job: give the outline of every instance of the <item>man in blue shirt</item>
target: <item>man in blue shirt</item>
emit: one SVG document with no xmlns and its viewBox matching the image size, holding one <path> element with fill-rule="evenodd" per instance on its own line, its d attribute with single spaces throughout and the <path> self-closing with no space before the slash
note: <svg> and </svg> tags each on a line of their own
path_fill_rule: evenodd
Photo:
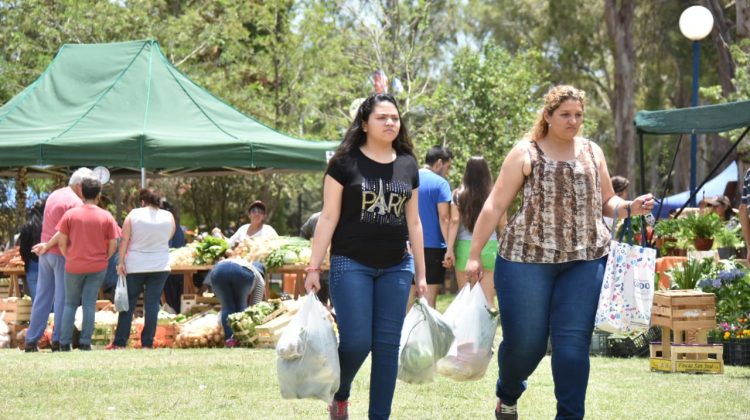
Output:
<svg viewBox="0 0 750 420">
<path fill-rule="evenodd" d="M 445 278 L 445 269 L 443 262 L 447 247 L 446 240 L 450 218 L 451 188 L 446 178 L 451 167 L 453 155 L 446 147 L 434 146 L 428 150 L 425 159 L 425 166 L 419 170 L 419 212 L 423 230 L 425 260 L 427 284 L 427 293 L 426 297 L 430 306 L 435 307 L 436 297 Z"/>
</svg>

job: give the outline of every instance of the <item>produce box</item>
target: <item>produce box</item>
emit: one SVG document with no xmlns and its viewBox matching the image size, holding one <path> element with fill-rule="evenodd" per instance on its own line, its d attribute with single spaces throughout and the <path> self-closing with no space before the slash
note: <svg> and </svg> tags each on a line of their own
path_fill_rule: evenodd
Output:
<svg viewBox="0 0 750 420">
<path fill-rule="evenodd" d="M 286 312 L 263 324 L 256 327 L 255 330 L 257 339 L 256 346 L 263 348 L 274 348 L 278 342 L 280 336 L 287 325 L 291 322 L 293 315 L 287 312 Z"/>
<path fill-rule="evenodd" d="M 176 338 L 180 330 L 180 325 L 173 323 L 169 324 L 157 324 L 153 344 L 153 348 L 174 348 Z M 129 343 L 133 348 L 141 348 L 142 344 L 140 338 L 144 327 L 142 323 L 132 325 Z"/>
<path fill-rule="evenodd" d="M 706 293 L 693 290 L 669 290 L 655 292 L 653 301 L 652 314 L 652 325 L 667 327 L 672 330 L 705 329 L 713 329 L 716 325 L 715 317 L 716 313 L 715 302 L 716 296 L 712 293 Z"/>
<path fill-rule="evenodd" d="M 287 310 L 278 299 L 266 302 L 261 302 L 255 305 L 249 307 L 244 311 L 228 315 L 228 322 L 233 332 L 233 337 L 239 341 L 241 345 L 251 347 L 255 345 L 259 338 L 257 328 L 268 323 L 284 314 Z"/>
<path fill-rule="evenodd" d="M 31 300 L 14 297 L 0 299 L 0 312 L 5 311 L 5 316 L 4 320 L 7 322 L 25 322 L 30 320 L 32 304 Z"/>
<path fill-rule="evenodd" d="M 207 296 L 196 294 L 183 294 L 181 298 L 180 313 L 190 315 L 201 312 L 207 311 L 214 308 L 216 306 L 221 306 L 218 298 L 214 296 Z"/>
<path fill-rule="evenodd" d="M 99 324 L 95 324 L 93 333 L 91 339 L 91 344 L 97 346 L 105 346 L 113 342 L 115 333 L 116 325 Z"/>
<path fill-rule="evenodd" d="M 9 297 L 10 282 L 10 279 L 8 278 L 0 278 L 0 299 Z"/>
</svg>

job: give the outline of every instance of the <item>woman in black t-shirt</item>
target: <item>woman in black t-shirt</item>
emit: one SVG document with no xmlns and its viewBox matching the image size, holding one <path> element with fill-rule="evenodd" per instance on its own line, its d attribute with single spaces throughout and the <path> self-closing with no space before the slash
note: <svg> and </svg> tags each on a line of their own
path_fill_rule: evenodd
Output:
<svg viewBox="0 0 750 420">
<path fill-rule="evenodd" d="M 400 335 L 412 280 L 415 276 L 418 296 L 426 291 L 422 230 L 418 212 L 418 168 L 406 127 L 401 124 L 399 111 L 394 98 L 384 94 L 376 94 L 363 101 L 343 141 L 329 163 L 324 182 L 324 204 L 314 235 L 311 265 L 307 268 L 306 289 L 311 292 L 319 289 L 319 269 L 329 244 L 331 248 L 329 288 L 339 327 L 339 355 L 341 370 L 340 386 L 329 409 L 332 419 L 348 419 L 348 400 L 353 379 L 368 354 L 372 351 L 372 371 L 370 388 L 369 419 L 389 418 L 397 374 Z M 411 243 L 412 256 L 407 250 L 407 240 Z"/>
</svg>

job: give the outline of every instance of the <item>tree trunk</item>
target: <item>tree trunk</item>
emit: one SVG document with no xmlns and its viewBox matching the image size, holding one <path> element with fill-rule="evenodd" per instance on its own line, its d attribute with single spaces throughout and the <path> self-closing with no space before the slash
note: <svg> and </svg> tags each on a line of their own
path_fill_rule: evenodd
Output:
<svg viewBox="0 0 750 420">
<path fill-rule="evenodd" d="M 28 184 L 27 179 L 27 167 L 20 167 L 17 172 L 15 183 L 16 197 L 16 224 L 15 228 L 16 232 L 25 224 L 27 212 L 26 205 L 27 197 L 26 193 Z"/>
<path fill-rule="evenodd" d="M 615 154 L 618 158 L 615 163 L 613 174 L 623 176 L 630 180 L 629 195 L 634 195 L 636 183 L 635 178 L 635 130 L 633 125 L 635 110 L 634 96 L 635 92 L 634 74 L 635 70 L 635 51 L 633 41 L 633 24 L 635 13 L 635 2 L 624 0 L 606 0 L 605 7 L 606 20 L 609 34 L 614 46 L 614 71 L 615 77 L 613 95 L 610 100 L 615 128 Z"/>
<path fill-rule="evenodd" d="M 737 20 L 736 29 L 737 39 L 750 39 L 750 1 L 746 0 L 735 0 L 736 12 L 736 18 Z"/>
<path fill-rule="evenodd" d="M 708 0 L 706 5 L 714 17 L 716 31 L 712 31 L 711 37 L 713 45 L 717 52 L 719 60 L 717 68 L 717 73 L 722 90 L 722 95 L 725 99 L 736 90 L 732 80 L 735 74 L 735 65 L 730 53 L 729 48 L 733 41 L 731 35 L 730 28 L 730 24 L 727 20 L 722 6 L 718 0 Z"/>
</svg>

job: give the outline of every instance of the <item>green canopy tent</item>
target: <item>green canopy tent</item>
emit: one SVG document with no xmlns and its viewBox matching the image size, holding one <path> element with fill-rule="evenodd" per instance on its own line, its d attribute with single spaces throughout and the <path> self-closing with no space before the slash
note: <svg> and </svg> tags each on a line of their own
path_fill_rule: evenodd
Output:
<svg viewBox="0 0 750 420">
<path fill-rule="evenodd" d="M 680 134 L 670 168 L 663 195 L 666 195 L 666 185 L 668 185 L 682 138 L 684 134 L 719 133 L 741 128 L 746 128 L 700 185 L 692 193 L 682 209 L 689 203 L 708 180 L 712 179 L 723 162 L 744 138 L 750 129 L 750 100 L 744 101 L 671 110 L 649 111 L 641 111 L 636 114 L 634 121 L 639 138 L 641 191 L 645 191 L 644 134 L 651 134 L 663 135 L 668 134 Z M 695 171 L 696 167 L 690 170 Z"/>
<path fill-rule="evenodd" d="M 287 136 L 264 125 L 239 111 L 196 84 L 169 62 L 154 39 L 128 42 L 103 44 L 65 44 L 44 72 L 38 79 L 0 108 L 0 167 L 37 166 L 43 170 L 47 166 L 106 166 L 118 171 L 124 169 L 150 171 L 156 175 L 273 170 L 305 171 L 322 170 L 338 142 L 304 140 Z"/>
</svg>

